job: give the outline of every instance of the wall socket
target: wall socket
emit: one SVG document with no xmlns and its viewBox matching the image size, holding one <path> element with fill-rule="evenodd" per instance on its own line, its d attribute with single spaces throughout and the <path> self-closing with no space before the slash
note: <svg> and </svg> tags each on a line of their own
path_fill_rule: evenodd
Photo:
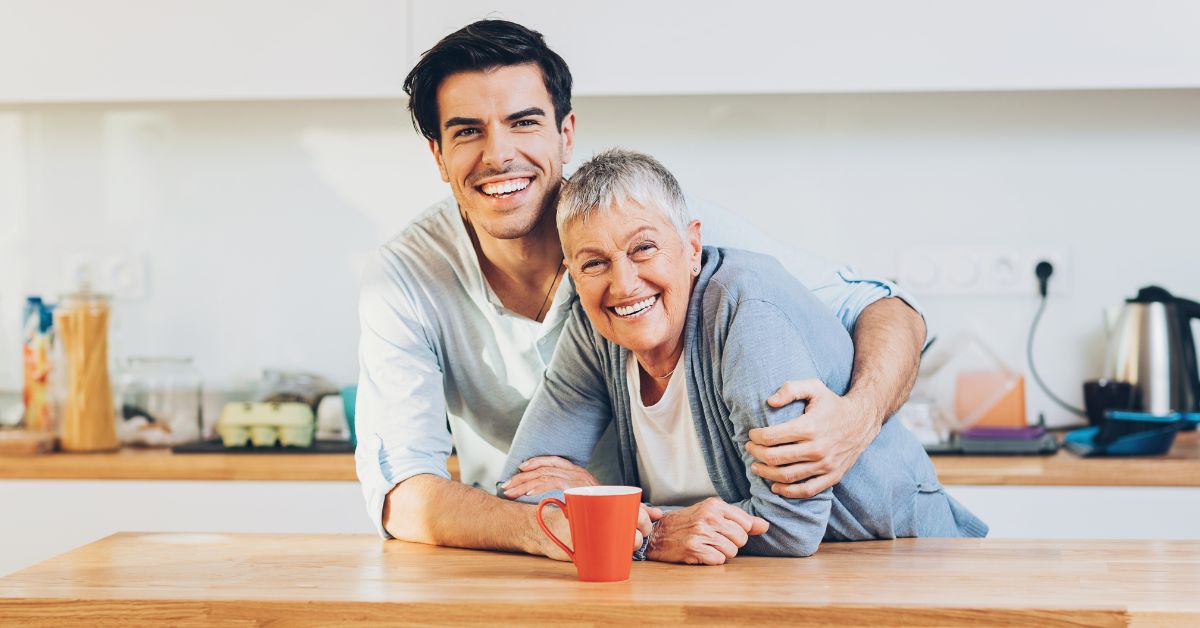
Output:
<svg viewBox="0 0 1200 628">
<path fill-rule="evenodd" d="M 1068 294 L 1070 282 L 1069 256 L 1065 249 L 1051 247 L 1041 248 L 1022 248 L 975 246 L 928 246 L 903 248 L 899 253 L 899 281 L 902 286 L 920 295 L 990 295 L 1037 296 L 1038 285 L 1034 270 L 1039 262 L 1045 260 L 1054 265 L 1050 294 L 1057 295 Z"/>
<path fill-rule="evenodd" d="M 101 255 L 77 254 L 64 260 L 64 285 L 66 290 L 75 290 L 84 282 L 89 283 L 96 292 L 107 294 L 118 300 L 138 300 L 146 297 L 146 263 L 141 255 L 129 253 L 118 253 Z"/>
</svg>

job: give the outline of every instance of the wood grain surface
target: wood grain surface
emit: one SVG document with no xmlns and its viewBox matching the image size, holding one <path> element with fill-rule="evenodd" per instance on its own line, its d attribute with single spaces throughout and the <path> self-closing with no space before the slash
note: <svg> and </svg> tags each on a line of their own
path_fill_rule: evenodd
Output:
<svg viewBox="0 0 1200 628">
<path fill-rule="evenodd" d="M 127 449 L 112 453 L 71 454 L 59 453 L 36 456 L 0 456 L 0 478 L 26 479 L 245 480 L 311 480 L 352 481 L 356 479 L 352 454 L 173 454 L 166 450 Z M 1064 451 L 1051 456 L 934 456 L 933 461 L 942 483 L 948 485 L 1129 486 L 1163 486 L 1200 487 L 1200 433 L 1181 433 L 1167 456 L 1153 457 L 1083 459 Z M 448 465 L 453 476 L 458 477 L 457 459 L 451 456 Z"/>
<path fill-rule="evenodd" d="M 577 582 L 572 565 L 538 557 L 425 546 L 358 535 L 165 534 L 121 533 L 0 579 L 0 625 L 45 626 L 90 625 L 340 625 L 362 621 L 394 625 L 494 624 L 589 625 L 610 622 L 645 624 L 986 625 L 1199 625 L 1200 613 L 1200 541 L 1116 541 L 933 539 L 824 544 L 815 556 L 802 559 L 740 557 L 718 568 L 635 562 L 628 582 L 603 584 Z"/>
</svg>

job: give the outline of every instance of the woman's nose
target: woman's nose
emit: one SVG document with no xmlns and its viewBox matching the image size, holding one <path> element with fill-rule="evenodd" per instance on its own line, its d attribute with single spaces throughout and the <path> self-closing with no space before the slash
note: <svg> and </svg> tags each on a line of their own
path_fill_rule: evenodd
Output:
<svg viewBox="0 0 1200 628">
<path fill-rule="evenodd" d="M 637 266 L 638 265 L 627 257 L 622 257 L 614 263 L 612 273 L 612 287 L 614 292 L 621 296 L 628 296 L 634 294 L 640 282 Z"/>
</svg>

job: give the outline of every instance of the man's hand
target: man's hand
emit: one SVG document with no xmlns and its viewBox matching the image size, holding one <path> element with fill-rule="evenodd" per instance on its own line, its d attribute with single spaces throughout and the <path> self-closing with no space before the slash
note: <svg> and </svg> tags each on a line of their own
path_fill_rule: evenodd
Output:
<svg viewBox="0 0 1200 628">
<path fill-rule="evenodd" d="M 877 410 L 836 394 L 825 386 L 819 379 L 787 382 L 768 399 L 768 404 L 778 408 L 799 400 L 808 402 L 804 414 L 785 423 L 750 430 L 746 450 L 758 461 L 750 467 L 754 473 L 771 482 L 773 493 L 790 498 L 810 498 L 837 484 L 879 433 L 881 422 Z"/>
<path fill-rule="evenodd" d="M 737 555 L 738 549 L 744 546 L 750 536 L 765 533 L 769 526 L 768 522 L 714 497 L 705 500 L 690 507 L 663 514 L 652 534 L 647 552 L 647 558 L 658 561 L 693 564 L 718 565 Z"/>
<path fill-rule="evenodd" d="M 536 495 L 553 490 L 561 490 L 574 487 L 599 485 L 599 481 L 585 469 L 557 456 L 541 456 L 528 459 L 518 467 L 522 471 L 515 475 L 502 485 L 506 498 L 513 499 L 529 495 Z"/>
</svg>

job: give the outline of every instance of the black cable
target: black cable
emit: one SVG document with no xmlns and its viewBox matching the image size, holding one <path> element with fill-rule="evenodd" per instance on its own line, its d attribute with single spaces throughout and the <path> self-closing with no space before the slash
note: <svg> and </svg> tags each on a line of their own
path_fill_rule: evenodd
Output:
<svg viewBox="0 0 1200 628">
<path fill-rule="evenodd" d="M 1038 310 L 1034 317 L 1028 337 L 1027 350 L 1027 360 L 1031 374 L 1043 392 L 1054 402 L 1066 411 L 1081 417 L 1087 417 L 1086 412 L 1063 401 L 1052 392 L 1044 382 L 1038 373 L 1033 361 L 1033 349 L 1036 330 L 1047 304 L 1047 298 L 1043 292 Z"/>
</svg>

